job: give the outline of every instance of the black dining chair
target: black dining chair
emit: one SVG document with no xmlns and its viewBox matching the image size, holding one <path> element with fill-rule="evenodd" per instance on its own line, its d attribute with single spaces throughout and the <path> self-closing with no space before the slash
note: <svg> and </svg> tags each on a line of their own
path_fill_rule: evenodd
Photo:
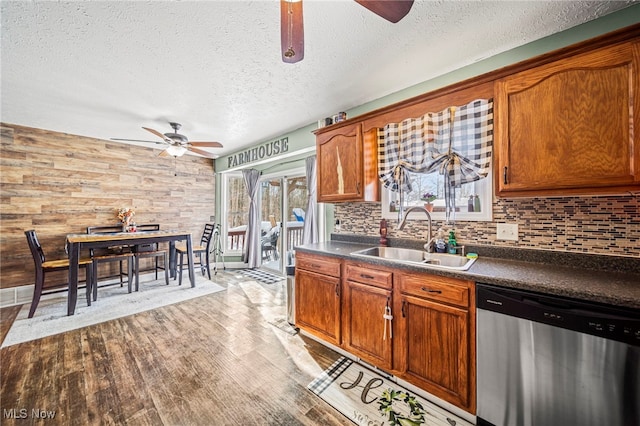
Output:
<svg viewBox="0 0 640 426">
<path fill-rule="evenodd" d="M 35 264 L 35 286 L 31 306 L 29 311 L 28 318 L 32 318 L 38 305 L 44 289 L 45 275 L 48 272 L 67 270 L 69 269 L 69 259 L 46 260 L 44 252 L 38 238 L 35 230 L 29 230 L 24 232 Z M 85 268 L 86 276 L 86 292 L 87 304 L 91 306 L 91 296 L 92 288 L 95 284 L 93 275 L 92 260 L 89 258 L 81 258 L 78 265 Z M 52 289 L 58 289 L 62 286 L 69 285 L 66 283 L 50 287 Z"/>
<path fill-rule="evenodd" d="M 200 266 L 203 277 L 206 271 L 209 279 L 211 279 L 210 265 L 210 258 L 212 238 L 214 230 L 214 224 L 205 224 L 202 236 L 199 244 L 191 248 L 194 256 L 194 266 Z M 179 265 L 178 269 L 179 281 L 180 286 L 182 282 L 182 275 L 184 256 L 188 255 L 186 244 L 176 244 L 176 255 L 179 256 Z"/>
<path fill-rule="evenodd" d="M 127 276 L 128 292 L 131 293 L 132 289 L 133 263 L 134 263 L 133 254 L 128 246 L 123 245 L 121 246 L 116 246 L 103 249 L 89 249 L 90 256 L 93 261 L 93 274 L 94 280 L 97 284 L 99 280 L 98 269 L 98 265 L 102 263 L 111 263 L 118 262 L 119 270 L 118 274 L 121 288 L 123 285 L 123 276 Z M 93 226 L 87 227 L 87 234 L 101 234 L 122 232 L 122 225 L 113 225 L 111 226 Z M 97 301 L 97 292 L 98 286 L 93 286 L 93 300 Z M 127 264 L 127 269 L 126 274 L 123 270 L 123 263 L 125 260 Z"/>
<path fill-rule="evenodd" d="M 160 248 L 158 243 L 151 243 L 149 244 L 138 244 L 133 246 L 132 251 L 134 256 L 135 290 L 139 291 L 139 275 L 141 271 L 140 268 L 140 259 L 145 258 L 154 258 L 155 279 L 158 280 L 158 270 L 164 270 L 166 284 L 169 285 L 169 253 L 167 249 Z M 141 225 L 136 225 L 137 232 L 154 231 L 160 231 L 160 224 L 143 224 Z M 164 260 L 161 266 L 159 260 L 161 258 Z"/>
</svg>

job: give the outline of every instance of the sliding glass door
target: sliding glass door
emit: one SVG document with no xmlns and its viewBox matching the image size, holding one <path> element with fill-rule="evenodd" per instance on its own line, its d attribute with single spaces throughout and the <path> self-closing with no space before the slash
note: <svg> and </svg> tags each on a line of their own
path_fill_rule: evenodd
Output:
<svg viewBox="0 0 640 426">
<path fill-rule="evenodd" d="M 306 206 L 308 199 L 308 192 L 306 178 L 301 170 L 292 176 L 275 175 L 263 177 L 261 181 L 260 191 L 261 237 L 260 245 L 263 267 L 282 273 L 286 265 L 290 264 L 294 246 L 302 244 L 302 236 Z"/>
</svg>

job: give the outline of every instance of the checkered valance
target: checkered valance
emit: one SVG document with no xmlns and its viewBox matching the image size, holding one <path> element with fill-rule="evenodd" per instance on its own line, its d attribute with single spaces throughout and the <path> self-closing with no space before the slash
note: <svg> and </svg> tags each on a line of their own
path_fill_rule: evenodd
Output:
<svg viewBox="0 0 640 426">
<path fill-rule="evenodd" d="M 487 176 L 491 161 L 493 137 L 493 99 L 480 99 L 459 107 L 451 107 L 436 113 L 428 113 L 421 117 L 407 119 L 399 123 L 390 123 L 378 131 L 379 150 L 378 163 L 379 176 L 385 187 L 393 191 L 411 190 L 411 185 L 405 174 L 405 170 L 417 173 L 429 173 L 437 171 L 444 175 L 452 187 L 459 187 L 463 184 L 481 179 Z"/>
</svg>

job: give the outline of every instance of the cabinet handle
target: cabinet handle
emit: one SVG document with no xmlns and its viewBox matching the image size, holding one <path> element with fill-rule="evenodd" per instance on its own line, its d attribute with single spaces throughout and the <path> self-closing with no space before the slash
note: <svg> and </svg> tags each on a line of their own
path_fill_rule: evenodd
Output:
<svg viewBox="0 0 640 426">
<path fill-rule="evenodd" d="M 503 170 L 503 183 L 506 185 L 508 183 L 507 178 L 507 172 L 508 168 L 506 165 Z"/>
<path fill-rule="evenodd" d="M 360 274 L 360 277 L 366 279 L 374 279 L 375 277 L 370 275 L 362 274 Z"/>
<path fill-rule="evenodd" d="M 314 264 L 309 265 L 314 268 L 320 268 L 320 265 Z"/>
<path fill-rule="evenodd" d="M 440 290 L 434 290 L 424 287 L 422 287 L 421 290 L 430 293 L 440 294 L 443 292 Z"/>
<path fill-rule="evenodd" d="M 340 295 L 340 283 L 337 283 L 335 288 L 336 296 L 339 297 Z"/>
<path fill-rule="evenodd" d="M 359 196 L 361 192 L 360 189 L 360 182 L 357 182 L 356 185 L 357 193 Z"/>
<path fill-rule="evenodd" d="M 406 313 L 405 309 L 406 305 L 406 301 L 403 301 L 402 303 L 401 314 L 402 312 L 402 317 L 405 318 L 406 318 Z"/>
</svg>

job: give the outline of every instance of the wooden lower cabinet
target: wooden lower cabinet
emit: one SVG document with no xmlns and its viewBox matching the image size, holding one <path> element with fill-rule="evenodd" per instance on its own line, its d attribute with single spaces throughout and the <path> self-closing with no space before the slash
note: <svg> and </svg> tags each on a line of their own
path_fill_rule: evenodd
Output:
<svg viewBox="0 0 640 426">
<path fill-rule="evenodd" d="M 313 335 L 335 345 L 341 345 L 341 295 L 340 262 L 336 260 L 324 260 L 324 258 L 299 254 L 296 259 L 295 294 L 296 302 L 295 311 L 296 325 Z M 337 272 L 337 276 L 330 275 Z"/>
<path fill-rule="evenodd" d="M 296 257 L 296 325 L 305 331 L 354 355 L 367 362 L 400 378 L 472 414 L 476 411 L 475 382 L 475 286 L 473 282 L 423 273 L 404 272 L 399 270 L 329 257 L 299 253 Z M 393 335 L 386 330 L 383 316 L 387 305 L 391 306 Z"/>
<path fill-rule="evenodd" d="M 345 273 L 342 326 L 343 340 L 343 348 L 353 354 L 370 363 L 388 371 L 392 368 L 392 322 L 386 322 L 386 330 L 384 316 L 386 307 L 392 308 L 392 273 L 374 270 L 366 267 L 346 264 Z"/>
<path fill-rule="evenodd" d="M 394 370 L 397 376 L 425 390 L 430 393 L 471 413 L 475 413 L 475 322 L 474 283 L 426 274 L 397 274 L 395 284 L 396 288 L 395 301 L 397 335 L 394 342 Z"/>
</svg>

